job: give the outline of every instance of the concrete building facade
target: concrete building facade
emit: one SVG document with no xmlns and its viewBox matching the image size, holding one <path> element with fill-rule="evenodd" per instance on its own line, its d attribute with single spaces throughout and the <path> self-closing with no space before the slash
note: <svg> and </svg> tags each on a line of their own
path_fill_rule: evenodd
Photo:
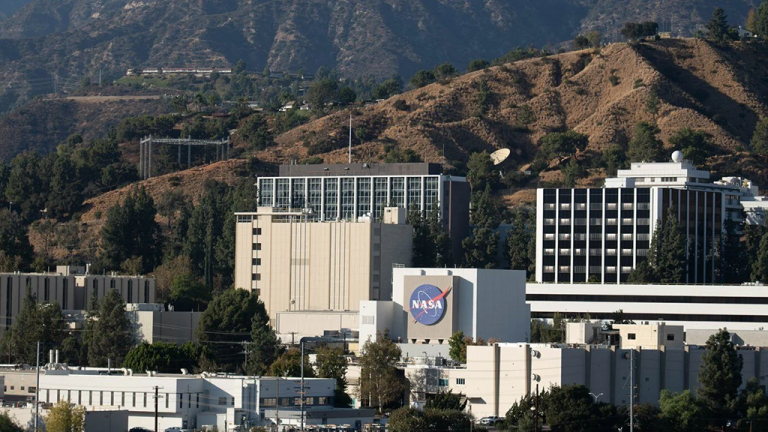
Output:
<svg viewBox="0 0 768 432">
<path fill-rule="evenodd" d="M 56 273 L 0 273 L 0 309 L 4 318 L 0 320 L 0 336 L 11 327 L 14 318 L 22 308 L 27 286 L 30 287 L 32 295 L 40 302 L 48 302 L 58 304 L 63 311 L 80 310 L 85 310 L 93 296 L 97 300 L 103 298 L 110 288 L 117 290 L 126 303 L 154 303 L 156 296 L 156 290 L 155 279 L 141 276 L 103 275 L 82 274 L 72 270 L 68 266 L 57 267 Z"/>
<path fill-rule="evenodd" d="M 412 226 L 404 224 L 405 218 L 403 209 L 392 209 L 382 222 L 374 222 L 367 218 L 354 221 L 318 221 L 311 219 L 305 211 L 294 211 L 260 207 L 256 213 L 238 213 L 236 230 L 235 287 L 255 291 L 264 302 L 273 323 L 277 313 L 285 311 L 342 311 L 357 310 L 361 300 L 391 299 L 392 268 L 398 265 L 410 266 L 413 234 Z"/>
<path fill-rule="evenodd" d="M 635 350 L 592 345 L 580 346 L 549 344 L 500 343 L 492 346 L 467 346 L 467 365 L 460 367 L 450 367 L 430 362 L 407 365 L 406 375 L 410 383 L 412 401 L 423 398 L 424 393 L 452 392 L 466 395 L 474 417 L 497 415 L 504 416 L 510 407 L 525 395 L 535 393 L 537 384 L 540 392 L 554 385 L 582 384 L 589 388 L 592 393 L 599 396 L 599 401 L 625 406 L 630 400 L 629 376 L 634 373 L 635 403 L 658 404 L 661 389 L 677 392 L 696 389 L 699 385 L 698 376 L 702 355 L 707 351 L 702 347 L 688 346 L 681 349 L 660 348 Z M 751 377 L 761 377 L 768 366 L 768 356 L 762 348 L 738 347 L 738 351 L 744 360 L 742 389 Z"/>
<path fill-rule="evenodd" d="M 440 217 L 453 242 L 453 253 L 455 258 L 461 258 L 461 242 L 469 233 L 469 212 L 470 188 L 466 178 L 442 174 L 442 167 L 438 164 L 421 163 L 383 164 L 360 164 L 308 165 L 281 165 L 278 177 L 262 177 L 258 179 L 259 206 L 283 209 L 307 209 L 310 218 L 324 221 L 355 220 L 366 215 L 376 221 L 382 220 L 385 207 L 395 207 L 429 213 L 436 205 L 440 212 Z"/>
<path fill-rule="evenodd" d="M 537 189 L 536 281 L 542 282 L 578 283 L 587 281 L 620 284 L 626 282 L 632 270 L 646 258 L 657 222 L 663 222 L 668 208 L 672 208 L 688 241 L 687 256 L 686 283 L 710 283 L 714 281 L 718 263 L 713 253 L 724 230 L 726 221 L 741 222 L 740 188 L 729 183 L 710 183 L 709 172 L 697 169 L 676 152 L 671 163 L 633 163 L 630 170 L 619 170 L 617 177 L 606 179 L 604 188 L 580 189 Z"/>
<path fill-rule="evenodd" d="M 711 330 L 726 327 L 730 330 L 756 330 L 768 327 L 768 286 L 758 285 L 675 285 L 653 284 L 642 285 L 630 284 L 582 284 L 528 283 L 526 287 L 526 297 L 531 309 L 531 318 L 552 319 L 556 313 L 572 318 L 589 316 L 593 320 L 611 320 L 617 310 L 622 310 L 625 318 L 636 322 L 661 323 L 684 326 L 686 330 L 697 329 Z"/>
<path fill-rule="evenodd" d="M 392 302 L 362 302 L 360 308 L 360 346 L 369 340 L 375 340 L 377 333 L 387 331 L 391 339 L 416 343 L 445 343 L 456 331 L 462 331 L 465 335 L 474 339 L 527 340 L 530 330 L 530 308 L 525 299 L 525 271 L 511 270 L 417 268 L 395 268 L 394 273 Z"/>
</svg>

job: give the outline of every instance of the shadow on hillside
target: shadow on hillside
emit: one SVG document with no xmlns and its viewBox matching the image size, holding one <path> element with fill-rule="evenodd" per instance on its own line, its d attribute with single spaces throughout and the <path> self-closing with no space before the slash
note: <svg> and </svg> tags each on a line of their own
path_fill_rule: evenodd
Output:
<svg viewBox="0 0 768 432">
<path fill-rule="evenodd" d="M 636 47 L 637 52 L 647 60 L 672 83 L 676 85 L 700 103 L 692 105 L 693 108 L 719 125 L 745 143 L 750 141 L 752 133 L 758 120 L 756 113 L 744 105 L 736 101 L 691 71 L 677 64 L 673 58 L 674 54 L 651 45 L 641 44 Z M 682 51 L 690 47 L 685 41 L 665 40 L 661 47 L 678 49 Z M 678 57 L 687 55 L 678 52 Z"/>
</svg>

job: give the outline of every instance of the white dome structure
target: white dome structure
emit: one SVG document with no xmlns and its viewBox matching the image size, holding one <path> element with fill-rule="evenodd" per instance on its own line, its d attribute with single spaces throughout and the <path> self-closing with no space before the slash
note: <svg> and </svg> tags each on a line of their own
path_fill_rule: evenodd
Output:
<svg viewBox="0 0 768 432">
<path fill-rule="evenodd" d="M 672 161 L 676 163 L 680 163 L 683 162 L 684 159 L 683 154 L 681 151 L 674 151 L 672 154 Z"/>
</svg>

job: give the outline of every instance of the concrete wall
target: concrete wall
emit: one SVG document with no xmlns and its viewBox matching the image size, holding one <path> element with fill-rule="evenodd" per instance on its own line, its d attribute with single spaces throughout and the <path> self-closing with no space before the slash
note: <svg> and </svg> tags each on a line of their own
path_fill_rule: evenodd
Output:
<svg viewBox="0 0 768 432">
<path fill-rule="evenodd" d="M 676 325 L 656 324 L 645 325 L 633 324 L 616 324 L 612 327 L 620 332 L 620 346 L 624 348 L 634 348 L 657 349 L 661 346 L 665 346 L 669 348 L 682 349 L 684 345 L 684 341 L 685 335 L 683 326 Z"/>
<path fill-rule="evenodd" d="M 728 325 L 728 330 L 731 334 L 731 339 L 736 345 L 753 346 L 760 346 L 758 347 L 768 346 L 768 331 L 762 330 L 732 330 L 730 325 Z M 686 329 L 685 334 L 685 342 L 689 345 L 705 345 L 709 337 L 717 333 L 720 329 Z"/>
<path fill-rule="evenodd" d="M 276 323 L 275 330 L 284 343 L 298 343 L 301 338 L 307 336 L 311 337 L 322 336 L 325 331 L 346 331 L 355 330 L 359 328 L 360 313 L 356 312 L 316 311 L 303 311 L 299 312 L 278 312 L 276 316 Z"/>
<path fill-rule="evenodd" d="M 197 340 L 195 330 L 197 329 L 202 312 L 155 311 L 128 311 L 126 313 L 133 326 L 134 332 L 134 339 L 137 341 L 145 341 L 149 343 L 160 342 L 167 342 L 181 344 L 188 342 Z"/>
</svg>

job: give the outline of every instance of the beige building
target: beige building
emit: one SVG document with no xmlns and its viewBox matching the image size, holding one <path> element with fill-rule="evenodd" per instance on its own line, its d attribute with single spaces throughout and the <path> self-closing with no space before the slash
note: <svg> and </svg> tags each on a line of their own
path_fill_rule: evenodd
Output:
<svg viewBox="0 0 768 432">
<path fill-rule="evenodd" d="M 313 221 L 308 211 L 259 207 L 256 213 L 237 213 L 235 271 L 235 287 L 255 291 L 264 302 L 273 323 L 277 312 L 318 310 L 329 311 L 343 311 L 358 310 L 361 300 L 392 299 L 392 267 L 410 265 L 412 249 L 412 227 L 405 224 L 405 209 L 387 208 L 381 222 L 372 222 L 370 218 L 362 217 L 354 221 Z"/>
<path fill-rule="evenodd" d="M 571 322 L 566 324 L 566 337 L 565 342 L 569 344 L 588 345 L 614 345 L 621 348 L 648 349 L 658 349 L 662 347 L 680 349 L 684 347 L 686 334 L 683 325 L 668 325 L 664 323 L 629 324 L 614 324 L 609 327 L 605 324 L 600 322 Z"/>
<path fill-rule="evenodd" d="M 22 308 L 27 286 L 30 287 L 32 295 L 40 302 L 48 302 L 58 304 L 63 311 L 85 310 L 93 296 L 97 300 L 102 299 L 111 288 L 117 290 L 126 303 L 154 303 L 156 293 L 155 279 L 141 276 L 126 276 L 113 274 L 105 275 L 88 275 L 84 267 L 70 266 L 58 266 L 56 272 L 44 273 L 0 273 L 0 310 L 4 319 L 0 321 L 0 336 L 11 327 L 13 320 Z"/>
</svg>

